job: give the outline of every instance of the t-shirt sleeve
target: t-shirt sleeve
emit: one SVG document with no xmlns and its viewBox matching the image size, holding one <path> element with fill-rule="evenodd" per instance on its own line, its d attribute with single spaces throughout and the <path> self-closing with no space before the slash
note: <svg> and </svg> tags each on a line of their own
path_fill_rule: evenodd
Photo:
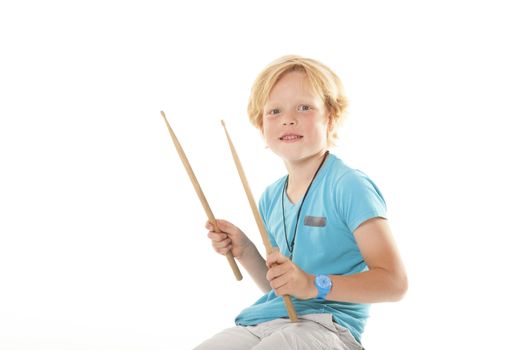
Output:
<svg viewBox="0 0 525 350">
<path fill-rule="evenodd" d="M 267 191 L 265 191 L 261 197 L 259 201 L 259 204 L 258 209 L 260 214 L 267 233 L 269 237 L 270 243 L 272 247 L 276 247 L 278 246 L 272 233 L 268 228 L 267 220 L 266 215 L 268 215 L 267 201 L 266 199 L 267 195 Z"/>
<path fill-rule="evenodd" d="M 372 218 L 377 217 L 386 218 L 386 203 L 380 191 L 373 181 L 360 171 L 356 170 L 355 171 L 346 173 L 337 181 L 335 193 L 337 209 L 351 232 L 353 232 L 364 222 Z"/>
</svg>

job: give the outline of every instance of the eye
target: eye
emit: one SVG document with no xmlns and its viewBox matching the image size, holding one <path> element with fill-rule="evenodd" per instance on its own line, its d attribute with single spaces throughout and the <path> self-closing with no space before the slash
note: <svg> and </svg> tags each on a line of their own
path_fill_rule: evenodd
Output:
<svg viewBox="0 0 525 350">
<path fill-rule="evenodd" d="M 307 111 L 312 109 L 312 107 L 311 106 L 302 104 L 303 105 L 299 105 L 297 108 L 298 111 Z"/>
<path fill-rule="evenodd" d="M 276 108 L 271 108 L 273 109 L 269 109 L 266 114 L 269 115 L 275 115 L 280 113 L 280 110 Z"/>
</svg>

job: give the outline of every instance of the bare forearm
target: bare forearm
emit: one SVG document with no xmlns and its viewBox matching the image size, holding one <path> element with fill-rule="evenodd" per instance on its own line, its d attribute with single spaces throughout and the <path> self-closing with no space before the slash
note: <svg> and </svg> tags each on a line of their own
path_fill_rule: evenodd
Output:
<svg viewBox="0 0 525 350">
<path fill-rule="evenodd" d="M 244 268 L 249 274 L 255 282 L 258 287 L 265 293 L 269 292 L 271 290 L 271 286 L 266 278 L 267 269 L 266 262 L 257 249 L 254 245 L 251 245 L 249 249 L 246 250 L 242 256 L 238 257 L 238 260 Z"/>
<path fill-rule="evenodd" d="M 397 274 L 380 268 L 376 268 L 359 274 L 345 276 L 335 275 L 330 276 L 333 283 L 332 289 L 327 296 L 328 300 L 358 303 L 373 303 L 391 301 L 397 301 L 401 299 L 407 290 L 407 280 L 405 274 Z"/>
</svg>

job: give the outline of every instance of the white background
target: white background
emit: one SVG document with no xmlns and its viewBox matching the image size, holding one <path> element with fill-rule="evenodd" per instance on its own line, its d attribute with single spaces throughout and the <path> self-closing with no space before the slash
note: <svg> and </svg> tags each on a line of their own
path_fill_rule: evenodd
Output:
<svg viewBox="0 0 525 350">
<path fill-rule="evenodd" d="M 523 132 L 525 85 L 524 14 L 516 1 L 397 1 L 340 2 L 326 1 L 193 1 L 1 1 L 0 10 L 0 349 L 188 349 L 233 323 L 234 316 L 260 296 L 246 272 L 244 281 L 236 282 L 224 258 L 213 253 L 203 227 L 206 218 L 175 151 L 159 111 L 164 109 L 190 160 L 216 216 L 236 223 L 263 249 L 219 122 L 225 118 L 256 197 L 285 170 L 278 158 L 265 149 L 259 134 L 247 121 L 245 109 L 251 84 L 263 66 L 283 54 L 299 54 L 323 61 L 341 76 L 351 101 L 351 109 L 334 152 L 352 166 L 366 172 L 380 187 L 389 205 L 390 222 L 410 276 L 410 291 L 400 303 L 374 305 L 363 340 L 369 349 L 518 348 L 522 344 L 523 286 L 523 211 L 524 207 Z"/>
</svg>

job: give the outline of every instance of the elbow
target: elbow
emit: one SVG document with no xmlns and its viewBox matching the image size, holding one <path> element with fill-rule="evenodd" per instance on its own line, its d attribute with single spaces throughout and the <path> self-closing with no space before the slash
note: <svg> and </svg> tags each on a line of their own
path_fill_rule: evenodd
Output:
<svg viewBox="0 0 525 350">
<path fill-rule="evenodd" d="M 397 276 L 396 277 L 392 287 L 392 300 L 390 301 L 399 301 L 403 299 L 406 294 L 408 290 L 408 279 L 406 274 L 402 273 Z"/>
</svg>

